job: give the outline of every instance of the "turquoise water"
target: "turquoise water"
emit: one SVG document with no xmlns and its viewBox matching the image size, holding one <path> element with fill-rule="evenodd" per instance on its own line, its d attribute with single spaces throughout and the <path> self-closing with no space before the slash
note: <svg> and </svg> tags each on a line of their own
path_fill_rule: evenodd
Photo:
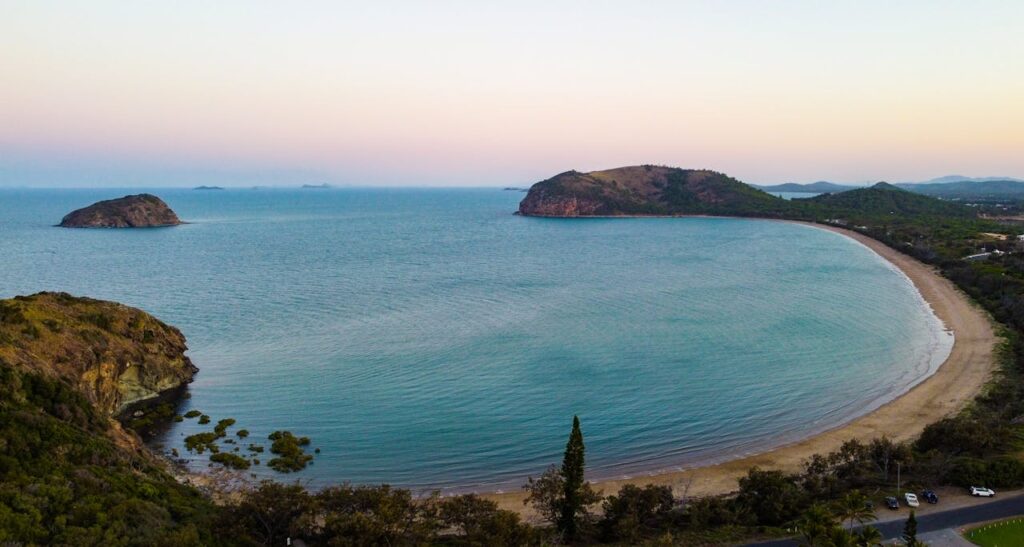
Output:
<svg viewBox="0 0 1024 547">
<path fill-rule="evenodd" d="M 258 439 L 279 428 L 310 436 L 322 452 L 310 468 L 293 476 L 317 485 L 343 481 L 482 490 L 515 488 L 560 458 L 574 412 L 582 417 L 591 478 L 615 477 L 685 467 L 743 455 L 823 430 L 873 408 L 919 381 L 946 356 L 952 341 L 905 277 L 863 246 L 825 230 L 778 222 L 714 218 L 557 220 L 512 216 L 522 193 L 493 190 L 278 190 L 156 191 L 190 224 L 173 228 L 138 230 L 71 230 L 52 227 L 67 211 L 129 190 L 0 190 L 0 297 L 51 289 L 119 301 L 145 309 L 183 330 L 200 371 L 182 411 L 195 408 L 217 418 L 234 417 Z M 161 442 L 180 447 L 182 435 L 205 429 L 188 420 L 169 431 Z"/>
</svg>

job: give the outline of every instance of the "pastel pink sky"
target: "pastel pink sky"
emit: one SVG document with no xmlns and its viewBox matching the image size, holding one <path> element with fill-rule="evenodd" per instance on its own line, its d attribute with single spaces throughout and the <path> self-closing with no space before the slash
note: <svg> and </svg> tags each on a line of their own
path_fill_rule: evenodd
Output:
<svg viewBox="0 0 1024 547">
<path fill-rule="evenodd" d="M 569 169 L 588 170 L 643 163 L 717 169 L 749 182 L 920 180 L 947 174 L 1024 176 L 1024 1 L 539 2 L 311 2 L 29 2 L 0 0 L 0 186 L 64 186 L 334 183 L 364 185 L 524 185 Z"/>
</svg>

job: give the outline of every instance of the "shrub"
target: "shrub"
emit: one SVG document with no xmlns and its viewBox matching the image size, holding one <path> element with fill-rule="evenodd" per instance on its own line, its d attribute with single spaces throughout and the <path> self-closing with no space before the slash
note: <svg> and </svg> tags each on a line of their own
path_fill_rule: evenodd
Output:
<svg viewBox="0 0 1024 547">
<path fill-rule="evenodd" d="M 308 437 L 296 437 L 289 431 L 276 431 L 267 437 L 272 441 L 271 452 L 279 456 L 270 460 L 267 464 L 274 470 L 286 473 L 304 469 L 314 457 L 305 453 L 301 446 L 309 445 L 310 441 Z"/>
<path fill-rule="evenodd" d="M 226 429 L 232 425 L 236 424 L 236 420 L 232 418 L 226 418 L 218 421 L 217 425 L 215 426 L 214 431 L 222 436 L 226 433 Z"/>
<path fill-rule="evenodd" d="M 607 540 L 636 542 L 643 536 L 654 532 L 662 525 L 665 518 L 673 508 L 675 503 L 671 487 L 650 485 L 643 488 L 633 485 L 626 485 L 619 490 L 618 494 L 607 497 L 603 503 L 604 515 L 600 523 L 602 534 Z"/>
<path fill-rule="evenodd" d="M 186 448 L 191 451 L 195 451 L 201 454 L 206 450 L 213 452 L 219 452 L 215 443 L 221 437 L 213 432 L 205 432 L 192 435 L 185 438 L 184 443 Z"/>
<path fill-rule="evenodd" d="M 955 459 L 947 476 L 947 481 L 960 486 L 1016 487 L 1024 485 L 1024 464 L 1011 457 L 1000 457 L 989 461 L 968 457 Z"/>
<path fill-rule="evenodd" d="M 764 470 L 754 467 L 748 471 L 747 475 L 739 480 L 739 493 L 736 500 L 739 505 L 747 509 L 756 516 L 758 524 L 766 526 L 778 526 L 791 521 L 807 506 L 806 496 L 796 485 L 795 478 L 776 470 Z"/>
<path fill-rule="evenodd" d="M 214 454 L 210 457 L 210 461 L 221 464 L 232 469 L 243 470 L 250 468 L 250 462 L 244 458 L 232 453 L 221 453 Z"/>
</svg>

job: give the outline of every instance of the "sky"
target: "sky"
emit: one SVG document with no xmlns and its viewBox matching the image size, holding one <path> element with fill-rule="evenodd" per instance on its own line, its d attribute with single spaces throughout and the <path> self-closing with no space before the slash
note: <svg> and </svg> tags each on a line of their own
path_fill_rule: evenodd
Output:
<svg viewBox="0 0 1024 547">
<path fill-rule="evenodd" d="M 300 1 L 0 1 L 0 186 L 162 186 L 290 184 L 485 186 L 526 185 L 570 169 L 585 171 L 646 163 L 718 170 L 751 183 L 913 181 L 951 174 L 1024 177 L 1024 3 L 1020 1 L 640 1 Z"/>
</svg>

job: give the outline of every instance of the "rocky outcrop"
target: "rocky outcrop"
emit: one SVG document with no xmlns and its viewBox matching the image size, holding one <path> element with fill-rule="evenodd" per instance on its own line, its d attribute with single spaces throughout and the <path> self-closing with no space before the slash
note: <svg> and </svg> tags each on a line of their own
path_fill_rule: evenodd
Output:
<svg viewBox="0 0 1024 547">
<path fill-rule="evenodd" d="M 175 226 L 183 223 L 169 206 L 158 197 L 150 194 L 138 194 L 110 200 L 101 201 L 84 208 L 73 211 L 64 217 L 58 226 L 73 228 L 129 228 Z"/>
<path fill-rule="evenodd" d="M 519 206 L 518 214 L 533 216 L 575 217 L 582 216 L 651 215 L 712 214 L 771 216 L 781 214 L 793 207 L 784 201 L 718 172 L 706 170 L 689 170 L 662 166 L 644 165 L 585 173 L 569 171 L 533 185 Z"/>
<path fill-rule="evenodd" d="M 606 214 L 613 214 L 600 199 L 590 197 L 568 194 L 550 190 L 546 188 L 540 188 L 529 191 L 528 195 L 520 202 L 519 213 L 524 215 L 535 216 L 570 217 L 583 216 L 592 216 Z"/>
<path fill-rule="evenodd" d="M 0 360 L 14 367 L 62 378 L 78 389 L 96 407 L 109 415 L 118 415 L 133 404 L 157 398 L 190 382 L 198 370 L 185 354 L 187 347 L 181 332 L 140 310 L 112 302 L 76 297 L 63 293 L 39 293 L 0 301 Z"/>
</svg>

